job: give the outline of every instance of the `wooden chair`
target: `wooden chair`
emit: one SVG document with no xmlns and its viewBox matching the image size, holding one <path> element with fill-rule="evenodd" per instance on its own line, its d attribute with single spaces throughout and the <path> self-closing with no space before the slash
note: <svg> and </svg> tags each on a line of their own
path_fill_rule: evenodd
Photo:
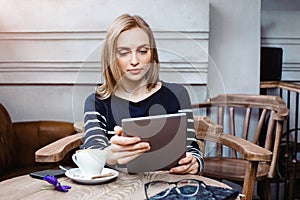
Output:
<svg viewBox="0 0 300 200">
<path fill-rule="evenodd" d="M 275 96 L 261 95 L 228 94 L 226 95 L 220 95 L 214 98 L 208 99 L 208 102 L 192 105 L 198 114 L 209 117 L 195 117 L 196 134 L 197 138 L 205 141 L 216 142 L 214 152 L 206 152 L 205 163 L 203 175 L 215 179 L 225 179 L 237 182 L 243 183 L 242 193 L 245 195 L 243 199 L 252 199 L 255 182 L 261 183 L 257 187 L 265 190 L 261 193 L 266 194 L 263 198 L 259 192 L 261 199 L 271 199 L 270 185 L 269 179 L 274 177 L 280 148 L 280 142 L 284 120 L 288 117 L 289 111 L 285 104 L 280 97 Z"/>
</svg>

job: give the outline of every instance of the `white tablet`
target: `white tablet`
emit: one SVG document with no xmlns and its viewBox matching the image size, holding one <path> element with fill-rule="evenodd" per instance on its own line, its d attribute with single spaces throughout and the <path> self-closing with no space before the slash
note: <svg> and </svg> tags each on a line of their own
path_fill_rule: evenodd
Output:
<svg viewBox="0 0 300 200">
<path fill-rule="evenodd" d="M 186 150 L 186 137 L 187 121 L 185 113 L 178 113 L 174 114 L 170 114 L 144 117 L 122 119 L 123 136 L 136 136 L 140 137 L 142 141 L 146 141 L 150 143 L 151 149 L 145 153 L 133 160 L 127 164 L 127 168 L 129 173 L 136 173 L 153 171 L 160 170 L 168 170 L 173 167 L 178 165 L 178 161 L 185 156 Z"/>
</svg>

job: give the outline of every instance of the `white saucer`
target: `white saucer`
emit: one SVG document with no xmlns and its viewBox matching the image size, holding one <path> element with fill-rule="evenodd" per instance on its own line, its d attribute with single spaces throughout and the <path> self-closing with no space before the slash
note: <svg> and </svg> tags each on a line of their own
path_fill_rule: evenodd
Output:
<svg viewBox="0 0 300 200">
<path fill-rule="evenodd" d="M 93 179 L 89 178 L 86 178 L 82 176 L 79 168 L 73 168 L 68 170 L 65 173 L 66 176 L 71 179 L 79 183 L 88 184 L 94 184 L 103 183 L 115 178 L 119 175 L 119 172 L 115 170 L 108 168 L 104 168 L 102 172 L 102 174 L 114 173 L 112 174 L 114 175 L 107 177 Z"/>
</svg>

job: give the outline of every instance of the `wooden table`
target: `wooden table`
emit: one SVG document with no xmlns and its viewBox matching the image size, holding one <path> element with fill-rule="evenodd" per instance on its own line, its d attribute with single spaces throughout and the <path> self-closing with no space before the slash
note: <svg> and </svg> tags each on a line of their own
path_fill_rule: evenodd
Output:
<svg viewBox="0 0 300 200">
<path fill-rule="evenodd" d="M 79 184 L 65 177 L 59 179 L 62 185 L 69 185 L 72 187 L 69 191 L 65 193 L 50 189 L 51 190 L 43 190 L 40 188 L 51 185 L 45 181 L 32 178 L 28 175 L 24 175 L 0 182 L 0 199 L 10 200 L 11 199 L 27 199 L 33 200 L 62 199 L 66 200 L 71 199 L 110 199 L 114 200 L 121 199 L 119 200 L 127 199 L 134 200 L 145 199 L 144 186 L 145 183 L 155 180 L 159 180 L 176 181 L 185 178 L 191 178 L 201 180 L 208 185 L 211 185 L 223 187 L 229 187 L 222 183 L 202 176 L 192 175 L 178 175 L 170 174 L 167 172 L 157 172 L 145 173 L 130 175 L 125 172 L 120 172 L 119 176 L 116 179 L 106 183 L 95 185 L 85 185 Z"/>
</svg>

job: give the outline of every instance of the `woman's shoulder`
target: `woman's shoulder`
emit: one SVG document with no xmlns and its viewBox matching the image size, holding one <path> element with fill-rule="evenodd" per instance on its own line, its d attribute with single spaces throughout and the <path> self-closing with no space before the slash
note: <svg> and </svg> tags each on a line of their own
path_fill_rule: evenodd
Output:
<svg viewBox="0 0 300 200">
<path fill-rule="evenodd" d="M 162 85 L 163 87 L 168 89 L 172 91 L 173 92 L 175 92 L 186 91 L 185 87 L 182 85 L 177 83 L 163 82 L 162 80 Z"/>
<path fill-rule="evenodd" d="M 96 95 L 95 93 L 92 93 L 88 95 L 86 99 L 87 100 L 94 100 Z"/>
<path fill-rule="evenodd" d="M 89 94 L 86 99 L 85 101 L 87 102 L 85 103 L 90 102 L 105 103 L 109 101 L 110 98 L 104 99 L 102 99 L 98 98 L 96 93 L 95 92 L 90 94 Z"/>
</svg>

